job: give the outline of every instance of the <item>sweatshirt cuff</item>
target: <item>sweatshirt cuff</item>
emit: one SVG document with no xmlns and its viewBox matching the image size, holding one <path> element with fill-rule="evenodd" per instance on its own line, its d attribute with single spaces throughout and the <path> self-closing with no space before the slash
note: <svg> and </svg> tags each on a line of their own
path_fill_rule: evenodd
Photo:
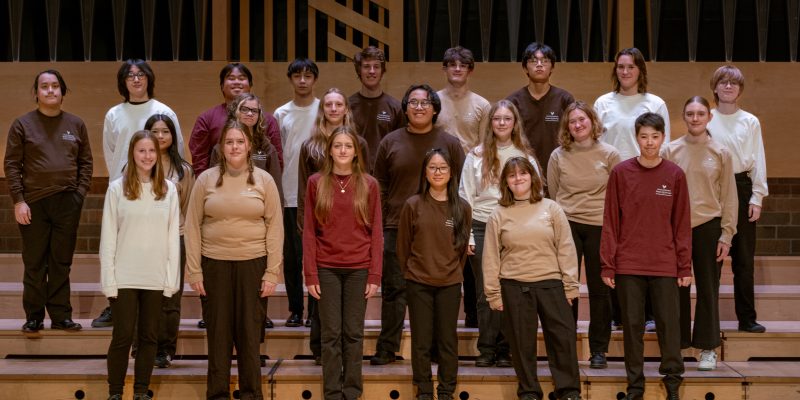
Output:
<svg viewBox="0 0 800 400">
<path fill-rule="evenodd" d="M 379 288 L 381 285 L 381 280 L 382 276 L 379 274 L 369 274 L 368 277 L 368 284 L 373 284 L 378 286 Z"/>
<path fill-rule="evenodd" d="M 199 273 L 189 273 L 186 277 L 186 281 L 191 284 L 197 283 L 203 281 L 203 276 L 202 272 L 197 272 Z"/>
<path fill-rule="evenodd" d="M 171 298 L 176 291 L 172 289 L 165 288 L 162 293 L 163 296 L 166 297 Z"/>
<path fill-rule="evenodd" d="M 308 286 L 315 285 L 319 285 L 319 280 L 318 275 L 310 275 L 304 274 L 305 281 L 305 285 Z"/>
<path fill-rule="evenodd" d="M 494 310 L 498 310 L 499 308 L 503 306 L 502 297 L 497 297 L 499 298 L 487 299 L 489 303 L 490 307 L 490 309 Z"/>
<path fill-rule="evenodd" d="M 602 268 L 601 271 L 601 277 L 604 278 L 615 278 L 615 270 L 614 270 L 610 268 Z"/>
<path fill-rule="evenodd" d="M 262 281 L 267 281 L 271 283 L 277 284 L 278 282 L 278 274 L 267 270 L 262 277 Z"/>
<path fill-rule="evenodd" d="M 749 203 L 750 204 L 762 207 L 763 196 L 757 193 L 753 193 L 751 196 Z"/>
<path fill-rule="evenodd" d="M 723 232 L 720 237 L 718 241 L 726 244 L 729 246 L 733 245 L 732 244 L 732 236 L 734 235 L 731 235 L 725 232 Z"/>
<path fill-rule="evenodd" d="M 575 299 L 579 297 L 580 296 L 580 292 L 578 288 L 570 289 L 566 289 L 565 287 L 565 292 L 566 298 L 571 299 Z"/>
<path fill-rule="evenodd" d="M 107 286 L 109 287 L 104 287 L 102 288 L 102 292 L 106 298 L 118 297 L 118 288 L 114 286 Z"/>
<path fill-rule="evenodd" d="M 679 267 L 678 272 L 678 278 L 691 277 L 692 277 L 692 273 L 691 264 L 687 266 Z"/>
<path fill-rule="evenodd" d="M 24 195 L 21 193 L 10 193 L 10 194 L 12 198 L 14 206 L 15 205 L 22 202 L 25 202 Z"/>
</svg>

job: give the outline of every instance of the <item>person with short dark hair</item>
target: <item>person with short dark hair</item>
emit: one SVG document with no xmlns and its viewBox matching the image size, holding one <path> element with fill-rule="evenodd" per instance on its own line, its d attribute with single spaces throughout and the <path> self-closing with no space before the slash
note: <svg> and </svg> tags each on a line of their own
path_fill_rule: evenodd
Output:
<svg viewBox="0 0 800 400">
<path fill-rule="evenodd" d="M 739 206 L 736 235 L 732 239 L 730 253 L 732 262 L 735 308 L 739 330 L 754 333 L 762 333 L 766 331 L 765 327 L 757 322 L 754 291 L 754 259 L 756 247 L 757 222 L 760 218 L 764 197 L 768 196 L 767 175 L 765 153 L 760 122 L 756 116 L 741 109 L 738 102 L 744 89 L 745 80 L 741 71 L 733 65 L 725 65 L 716 70 L 710 82 L 717 107 L 710 112 L 714 116 L 708 125 L 709 132 L 730 150 L 735 175 Z"/>
<path fill-rule="evenodd" d="M 665 138 L 665 122 L 659 114 L 647 112 L 641 115 L 635 120 L 635 129 L 640 155 L 621 162 L 612 171 L 607 184 L 600 252 L 603 283 L 616 290 L 621 308 L 626 372 L 628 385 L 626 400 L 642 400 L 645 392 L 644 351 L 645 299 L 649 297 L 652 303 L 661 357 L 660 371 L 668 400 L 678 400 L 684 369 L 683 359 L 681 353 L 679 287 L 689 287 L 692 281 L 692 240 L 690 204 L 686 176 L 679 166 L 662 158 L 659 153 Z"/>
<path fill-rule="evenodd" d="M 372 365 L 383 365 L 396 361 L 395 353 L 400 350 L 400 341 L 403 330 L 406 311 L 406 282 L 397 257 L 397 247 L 398 227 L 402 208 L 408 198 L 414 195 L 416 189 L 419 185 L 419 167 L 426 153 L 433 148 L 439 148 L 448 152 L 453 160 L 453 167 L 461 171 L 464 161 L 464 154 L 458 139 L 435 126 L 436 118 L 441 108 L 441 103 L 435 91 L 428 84 L 416 84 L 409 87 L 401 103 L 408 120 L 408 126 L 391 132 L 381 141 L 376 158 L 374 174 L 380 185 L 384 227 L 384 251 L 382 281 L 381 331 L 377 341 L 375 354 L 370 361 Z"/>
<path fill-rule="evenodd" d="M 534 148 L 538 161 L 549 160 L 551 152 L 558 146 L 558 129 L 565 108 L 575 101 L 573 96 L 566 90 L 551 85 L 550 78 L 555 67 L 557 59 L 556 55 L 552 48 L 542 43 L 532 42 L 525 50 L 522 56 L 522 68 L 528 79 L 527 85 L 512 93 L 507 98 L 518 108 L 523 124 L 523 131 L 530 145 Z M 543 176 L 546 176 L 547 168 L 543 164 Z"/>
<path fill-rule="evenodd" d="M 405 116 L 400 101 L 383 91 L 381 81 L 386 71 L 386 62 L 384 52 L 375 46 L 369 46 L 354 55 L 353 61 L 356 74 L 361 83 L 361 87 L 359 91 L 350 96 L 349 100 L 354 122 L 360 135 L 367 140 L 369 151 L 368 168 L 370 172 L 374 169 L 376 155 L 379 144 L 387 134 L 405 126 Z"/>
<path fill-rule="evenodd" d="M 300 156 L 302 145 L 312 134 L 317 116 L 320 100 L 314 96 L 313 90 L 319 75 L 318 66 L 309 58 L 299 58 L 292 61 L 287 68 L 287 78 L 293 89 L 293 99 L 276 109 L 274 114 L 279 123 L 284 153 L 284 167 L 282 178 L 284 197 L 284 263 L 283 267 L 286 292 L 288 298 L 290 315 L 286 322 L 286 327 L 298 327 L 304 325 L 303 316 L 304 309 L 303 296 L 303 287 L 302 240 L 297 223 L 299 176 Z M 309 308 L 314 307 L 314 301 L 309 299 Z M 309 309 L 309 315 L 313 314 Z"/>
<path fill-rule="evenodd" d="M 63 99 L 67 92 L 67 86 L 59 71 L 49 69 L 36 74 L 32 90 L 37 108 L 15 119 L 10 126 L 5 150 L 4 169 L 9 192 L 14 205 L 14 217 L 18 225 L 22 239 L 22 258 L 24 266 L 22 301 L 26 319 L 21 331 L 28 333 L 34 333 L 44 328 L 45 310 L 51 319 L 51 328 L 72 331 L 81 330 L 81 325 L 72 320 L 69 277 L 83 202 L 91 184 L 93 164 L 89 138 L 85 124 L 79 117 L 62 110 Z"/>
<path fill-rule="evenodd" d="M 435 148 L 427 152 L 421 164 L 417 193 L 406 201 L 400 214 L 397 232 L 397 258 L 406 283 L 411 335 L 413 384 L 417 387 L 416 400 L 434 400 L 431 367 L 432 344 L 436 343 L 438 384 L 436 398 L 442 400 L 452 400 L 456 387 L 458 367 L 458 349 L 457 322 L 461 296 L 461 285 L 469 240 L 471 220 L 471 209 L 466 201 L 458 196 L 459 170 L 446 150 Z"/>
<path fill-rule="evenodd" d="M 511 157 L 502 169 L 499 189 L 502 194 L 498 207 L 490 217 L 486 225 L 486 236 L 483 257 L 484 286 L 487 299 L 492 309 L 502 312 L 506 336 L 510 344 L 513 364 L 518 381 L 517 395 L 520 400 L 537 400 L 545 398 L 537 377 L 537 342 L 532 335 L 538 328 L 538 320 L 542 321 L 542 329 L 556 396 L 559 400 L 579 400 L 581 388 L 576 345 L 577 338 L 575 322 L 571 314 L 570 305 L 579 299 L 578 265 L 568 221 L 561 207 L 555 202 L 542 196 L 543 184 L 534 166 L 527 157 Z"/>
</svg>

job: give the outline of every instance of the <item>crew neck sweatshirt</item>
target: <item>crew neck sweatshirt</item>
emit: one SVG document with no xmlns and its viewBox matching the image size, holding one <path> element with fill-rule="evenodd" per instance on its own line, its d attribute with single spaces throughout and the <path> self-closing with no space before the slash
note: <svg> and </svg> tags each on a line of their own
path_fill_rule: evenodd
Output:
<svg viewBox="0 0 800 400">
<path fill-rule="evenodd" d="M 667 106 L 661 98 L 651 93 L 641 93 L 633 95 L 624 95 L 617 92 L 611 92 L 601 96 L 595 101 L 594 108 L 604 128 L 604 132 L 600 140 L 616 148 L 622 161 L 639 156 L 639 149 L 635 135 L 635 120 L 642 114 L 649 112 L 658 113 L 665 121 L 665 138 L 662 149 L 670 142 L 670 121 Z"/>
<path fill-rule="evenodd" d="M 275 110 L 274 115 L 278 121 L 280 128 L 283 151 L 284 165 L 282 176 L 283 193 L 285 202 L 283 207 L 292 208 L 297 208 L 298 170 L 300 161 L 300 153 L 303 142 L 308 139 L 313 131 L 319 107 L 319 99 L 315 98 L 309 106 L 299 107 L 291 100 Z"/>
<path fill-rule="evenodd" d="M 481 128 L 486 121 L 491 105 L 485 98 L 471 91 L 469 91 L 459 98 L 451 97 L 447 88 L 437 92 L 441 102 L 441 110 L 437 116 L 437 120 L 436 125 L 458 138 L 466 154 L 469 151 L 480 144 L 481 134 Z"/>
<path fill-rule="evenodd" d="M 378 146 L 383 138 L 391 132 L 403 128 L 406 124 L 405 115 L 402 110 L 401 102 L 395 98 L 384 92 L 380 96 L 372 98 L 363 96 L 359 91 L 349 97 L 350 108 L 359 134 L 368 142 L 370 156 L 368 166 L 370 173 L 374 168 Z"/>
</svg>

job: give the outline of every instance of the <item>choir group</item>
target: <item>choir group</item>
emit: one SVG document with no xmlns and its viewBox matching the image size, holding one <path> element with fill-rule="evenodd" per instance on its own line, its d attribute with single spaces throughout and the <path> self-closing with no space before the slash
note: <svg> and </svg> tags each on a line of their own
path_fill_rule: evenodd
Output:
<svg viewBox="0 0 800 400">
<path fill-rule="evenodd" d="M 101 287 L 110 304 L 91 326 L 114 326 L 107 357 L 109 400 L 121 400 L 130 353 L 134 353 L 134 400 L 146 400 L 153 367 L 168 368 L 175 353 L 184 280 L 200 295 L 208 343 L 207 399 L 229 399 L 232 350 L 236 350 L 240 399 L 262 399 L 260 346 L 273 322 L 264 312 L 282 273 L 291 314 L 284 325 L 311 327 L 310 346 L 323 375 L 324 399 L 357 399 L 363 394 L 362 361 L 366 303 L 381 288 L 381 332 L 370 364 L 383 365 L 396 361 L 407 308 L 410 322 L 413 379 L 417 400 L 453 399 L 458 376 L 458 313 L 463 301 L 467 327 L 478 327 L 476 367 L 513 367 L 518 379 L 518 399 L 544 399 L 537 377 L 537 330 L 541 327 L 557 399 L 581 399 L 575 334 L 582 263 L 588 288 L 590 368 L 605 368 L 611 329 L 623 329 L 628 400 L 644 398 L 643 332 L 657 331 L 666 399 L 678 399 L 684 369 L 681 348 L 701 349 L 698 370 L 714 370 L 720 343 L 719 288 L 722 259 L 732 256 L 738 329 L 755 333 L 766 330 L 755 319 L 753 269 L 756 225 L 767 190 L 764 151 L 758 119 L 737 106 L 746 82 L 739 68 L 722 65 L 709 80 L 715 108 L 702 96 L 691 96 L 681 108 L 686 134 L 673 142 L 666 102 L 648 91 L 647 66 L 639 49 L 621 49 L 610 74 L 613 91 L 598 97 L 592 106 L 549 83 L 557 60 L 552 48 L 532 42 L 521 57 L 528 84 L 494 104 L 468 89 L 475 63 L 471 51 L 460 46 L 446 50 L 442 66 L 448 84 L 438 92 L 426 84 L 412 84 L 400 101 L 381 90 L 386 64 L 382 50 L 369 46 L 352 58 L 361 89 L 349 97 L 336 87 L 315 98 L 318 65 L 306 58 L 292 60 L 286 72 L 294 97 L 270 114 L 251 91 L 254 76 L 242 63 L 229 63 L 218 74 L 223 102 L 198 116 L 188 141 L 192 164 L 185 161 L 183 135 L 175 112 L 154 98 L 155 73 L 145 60 L 126 60 L 117 71 L 118 90 L 124 101 L 108 110 L 103 127 L 103 152 L 109 176 L 102 218 L 100 249 Z M 88 130 L 80 118 L 61 109 L 68 87 L 58 70 L 44 70 L 33 81 L 36 109 L 16 119 L 9 130 L 4 167 L 23 242 L 25 333 L 43 330 L 46 310 L 53 329 L 76 331 L 83 327 L 71 319 L 69 274 L 82 205 L 93 174 Z M 692 320 L 689 288 L 696 285 L 696 310 Z M 434 388 L 430 363 L 438 363 L 438 386 Z M 309 294 L 305 321 L 304 288 Z"/>
</svg>

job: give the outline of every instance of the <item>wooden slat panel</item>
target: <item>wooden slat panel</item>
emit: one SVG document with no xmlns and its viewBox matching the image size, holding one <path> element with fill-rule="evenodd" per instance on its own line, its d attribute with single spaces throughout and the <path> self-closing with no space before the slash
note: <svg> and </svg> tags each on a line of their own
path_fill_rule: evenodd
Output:
<svg viewBox="0 0 800 400">
<path fill-rule="evenodd" d="M 759 61 L 763 62 L 766 61 L 768 32 L 769 26 L 769 16 L 770 0 L 756 0 L 756 9 L 758 32 Z"/>
<path fill-rule="evenodd" d="M 479 19 L 481 35 L 482 60 L 488 63 L 491 49 L 491 26 L 493 10 L 493 0 L 479 0 Z"/>
<path fill-rule="evenodd" d="M 52 62 L 56 61 L 57 55 L 58 33 L 60 10 L 60 0 L 47 0 L 45 4 L 47 24 L 48 34 L 49 56 L 50 61 Z"/>
<path fill-rule="evenodd" d="M 316 59 L 316 27 L 316 12 L 313 8 L 309 7 L 307 11 L 308 38 L 308 58 L 312 59 Z"/>
<path fill-rule="evenodd" d="M 420 61 L 425 61 L 427 53 L 427 42 L 430 11 L 430 0 L 415 0 L 416 22 L 416 29 L 418 49 L 418 56 Z"/>
<path fill-rule="evenodd" d="M 239 59 L 244 62 L 250 61 L 250 0 L 240 0 L 239 3 L 240 8 L 239 11 Z"/>
<path fill-rule="evenodd" d="M 115 48 L 117 61 L 122 61 L 124 32 L 126 8 L 126 0 L 112 0 L 112 11 L 113 19 Z"/>
<path fill-rule="evenodd" d="M 686 0 L 687 29 L 688 39 L 688 47 L 689 61 L 693 62 L 696 61 L 697 55 L 697 47 L 699 31 L 699 23 L 701 0 Z"/>
<path fill-rule="evenodd" d="M 327 41 L 328 39 L 328 46 L 331 50 L 339 53 L 344 55 L 349 58 L 351 58 L 357 53 L 361 52 L 361 48 L 353 44 L 349 41 L 343 39 L 337 36 L 331 32 L 328 32 Z"/>
<path fill-rule="evenodd" d="M 182 0 L 169 0 L 170 29 L 172 44 L 172 49 L 173 61 L 179 61 L 180 37 L 180 31 L 182 16 Z"/>
<path fill-rule="evenodd" d="M 798 30 L 800 27 L 800 0 L 787 0 L 787 15 L 789 35 L 789 39 L 790 61 L 797 61 L 798 35 Z"/>
<path fill-rule="evenodd" d="M 81 0 L 80 5 L 81 17 L 82 35 L 84 51 L 84 61 L 91 61 L 91 52 L 93 32 L 94 2 L 94 0 Z"/>
<path fill-rule="evenodd" d="M 661 0 L 648 0 L 647 5 L 647 14 L 648 36 L 650 49 L 650 58 L 653 62 L 657 60 L 658 42 L 660 28 L 661 6 Z"/>
<path fill-rule="evenodd" d="M 335 37 L 336 25 L 336 21 L 333 17 L 329 16 L 328 17 L 328 30 L 329 34 L 333 34 Z M 328 47 L 327 52 L 327 58 L 328 62 L 334 62 L 335 60 L 335 51 Z"/>
<path fill-rule="evenodd" d="M 389 18 L 389 39 L 382 42 L 389 44 L 390 53 L 387 61 L 398 62 L 402 62 L 404 59 L 403 36 L 404 19 L 403 4 L 403 0 L 388 0 Z"/>
<path fill-rule="evenodd" d="M 547 0 L 533 0 L 533 12 L 535 36 L 535 40 L 540 43 L 544 43 L 545 27 L 547 7 Z M 561 0 L 566 1 L 568 0 Z"/>
<path fill-rule="evenodd" d="M 21 35 L 21 31 L 23 7 L 24 1 L 22 0 L 9 0 L 10 27 L 11 37 L 12 61 L 20 61 Z"/>
<path fill-rule="evenodd" d="M 452 48 L 458 45 L 460 40 L 461 22 L 463 0 L 448 0 L 448 11 L 450 27 L 450 43 Z"/>
<path fill-rule="evenodd" d="M 633 39 L 634 33 L 633 0 L 618 0 L 616 5 L 617 11 L 617 25 L 618 29 L 617 34 L 617 48 L 619 49 L 633 47 L 634 43 Z M 606 0 L 610 3 L 613 3 L 613 0 Z M 611 22 L 609 19 L 608 23 L 611 27 Z"/>
<path fill-rule="evenodd" d="M 582 60 L 586 63 L 589 59 L 589 55 L 590 47 L 592 14 L 593 0 L 579 0 L 580 29 L 581 29 Z"/>
<path fill-rule="evenodd" d="M 507 0 L 508 31 L 509 35 L 509 47 L 510 61 L 515 62 L 517 59 L 519 36 L 519 30 L 520 22 L 521 0 Z"/>
<path fill-rule="evenodd" d="M 153 43 L 155 14 L 155 0 L 142 0 L 141 6 L 142 14 L 142 24 L 144 36 L 145 58 L 148 62 L 152 60 Z"/>
<path fill-rule="evenodd" d="M 295 19 L 295 15 L 296 5 L 295 0 L 287 0 L 287 30 L 286 34 L 287 40 L 287 57 L 289 61 L 293 60 L 295 57 L 295 40 L 296 36 Z"/>
<path fill-rule="evenodd" d="M 736 0 L 722 0 L 723 10 L 723 22 L 725 54 L 725 58 L 727 62 L 731 62 L 732 58 L 734 38 L 736 4 Z"/>
<path fill-rule="evenodd" d="M 612 15 L 613 4 L 614 0 L 600 0 L 599 3 L 600 20 L 601 28 L 601 38 L 603 53 L 603 61 L 606 62 L 610 60 L 610 56 L 611 30 L 613 14 Z"/>
<path fill-rule="evenodd" d="M 559 38 L 560 57 L 562 62 L 567 62 L 567 56 L 569 32 L 569 23 L 571 4 L 571 0 L 562 0 L 557 3 L 558 26 Z"/>
<path fill-rule="evenodd" d="M 230 54 L 230 5 L 228 1 L 224 0 L 212 0 L 212 13 L 213 17 L 212 34 L 212 60 L 219 61 L 228 61 Z"/>
<path fill-rule="evenodd" d="M 389 42 L 390 33 L 388 29 L 381 25 L 360 14 L 356 13 L 333 1 L 325 0 L 308 0 L 309 6 L 335 18 L 336 19 L 348 25 L 355 27 L 371 37 L 376 39 L 381 42 Z"/>
<path fill-rule="evenodd" d="M 273 50 L 272 35 L 274 23 L 273 0 L 264 0 L 264 56 L 265 62 L 269 62 L 273 61 Z"/>
</svg>

